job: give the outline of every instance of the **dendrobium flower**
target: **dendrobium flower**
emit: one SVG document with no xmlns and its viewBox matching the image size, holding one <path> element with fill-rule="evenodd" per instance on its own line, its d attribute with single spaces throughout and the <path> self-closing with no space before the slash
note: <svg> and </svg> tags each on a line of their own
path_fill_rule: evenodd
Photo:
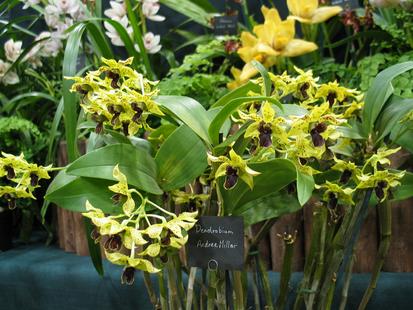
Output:
<svg viewBox="0 0 413 310">
<path fill-rule="evenodd" d="M 128 188 L 127 180 L 125 175 L 120 172 L 118 164 L 113 170 L 113 177 L 120 182 L 109 187 L 110 190 L 116 194 L 112 198 L 115 203 L 123 202 L 122 208 L 124 213 L 129 217 L 135 208 L 135 203 L 132 197 L 132 193 L 136 191 Z"/>
<path fill-rule="evenodd" d="M 22 51 L 22 41 L 14 41 L 13 39 L 9 39 L 4 45 L 5 55 L 7 60 L 11 62 L 13 62 L 17 60 L 17 59 L 20 55 Z"/>
<path fill-rule="evenodd" d="M 91 236 L 97 242 L 102 242 L 107 259 L 114 264 L 123 265 L 122 283 L 132 284 L 135 268 L 152 273 L 159 272 L 163 262 L 166 258 L 168 252 L 181 249 L 188 240 L 188 230 L 194 226 L 197 220 L 198 212 L 184 212 L 177 215 L 162 208 L 145 197 L 136 190 L 129 189 L 127 178 L 120 170 L 117 164 L 113 170 L 113 176 L 120 182 L 108 187 L 117 196 L 111 198 L 117 201 L 125 202 L 116 215 L 107 215 L 101 210 L 93 206 L 90 202 L 86 200 L 86 211 L 82 215 L 90 219 L 95 226 Z M 140 204 L 137 208 L 132 196 L 132 191 L 140 197 Z"/>
<path fill-rule="evenodd" d="M 405 173 L 404 171 L 396 173 L 391 172 L 387 170 L 380 170 L 373 173 L 363 174 L 358 177 L 359 181 L 357 188 L 362 189 L 370 188 L 375 190 L 377 198 L 382 202 L 387 199 L 388 195 L 390 189 L 396 187 L 400 185 L 400 180 L 404 177 Z"/>
<path fill-rule="evenodd" d="M 287 4 L 288 8 L 292 15 L 287 18 L 297 20 L 302 23 L 313 24 L 319 23 L 323 22 L 340 13 L 343 9 L 339 6 L 327 6 L 319 7 L 319 0 L 287 0 Z"/>
<path fill-rule="evenodd" d="M 270 102 L 265 102 L 261 108 L 261 112 L 262 116 L 252 116 L 254 122 L 250 125 L 248 127 L 244 135 L 246 137 L 251 137 L 257 139 L 261 147 L 268 147 L 273 145 L 273 141 L 278 145 L 288 144 L 289 142 L 287 134 L 284 128 L 279 125 L 285 123 L 285 119 L 281 117 L 276 117 L 275 112 Z M 242 117 L 248 118 L 248 115 Z"/>
<path fill-rule="evenodd" d="M 206 194 L 199 194 L 189 193 L 181 191 L 175 191 L 171 193 L 173 194 L 172 198 L 176 204 L 181 205 L 187 204 L 188 208 L 189 211 L 194 211 L 201 208 L 202 207 L 202 203 L 208 200 L 210 195 Z"/>
<path fill-rule="evenodd" d="M 78 92 L 83 95 L 82 107 L 87 114 L 91 115 L 92 119 L 97 122 L 96 132 L 100 133 L 105 125 L 112 127 L 123 132 L 127 137 L 136 134 L 140 128 L 150 129 L 146 121 L 150 114 L 162 116 L 163 114 L 159 107 L 152 98 L 157 95 L 158 90 L 152 86 L 157 84 L 144 79 L 142 75 L 138 73 L 128 66 L 133 62 L 132 57 L 125 61 L 108 60 L 103 58 L 104 65 L 99 70 L 88 73 L 85 78 L 78 77 L 70 78 L 76 81 L 72 86 L 71 91 Z M 106 77 L 102 78 L 102 72 Z"/>
<path fill-rule="evenodd" d="M 17 184 L 14 187 L 10 185 L 0 186 L 0 197 L 4 197 L 9 203 L 9 208 L 16 208 L 16 199 L 23 198 L 27 198 L 36 199 L 33 193 L 35 189 L 39 187 L 39 181 L 42 179 L 50 179 L 48 172 L 51 168 L 51 166 L 44 167 L 29 163 L 25 160 L 23 154 L 16 156 L 2 152 L 2 157 L 0 157 L 0 178 L 6 177 L 9 182 Z"/>
<path fill-rule="evenodd" d="M 325 184 L 320 185 L 316 185 L 316 188 L 324 190 L 323 199 L 323 200 L 327 202 L 331 208 L 335 208 L 338 203 L 339 202 L 340 202 L 346 205 L 354 205 L 354 202 L 352 198 L 354 193 L 355 189 L 349 188 L 345 188 L 340 185 L 327 181 Z"/>
<path fill-rule="evenodd" d="M 260 172 L 255 171 L 248 167 L 246 161 L 239 156 L 232 148 L 229 153 L 229 158 L 225 156 L 214 157 L 208 152 L 208 159 L 212 162 L 222 163 L 218 167 L 215 172 L 215 179 L 225 176 L 224 188 L 228 190 L 233 188 L 237 183 L 239 178 L 245 182 L 252 190 L 253 188 L 253 177 L 259 175 Z"/>
<path fill-rule="evenodd" d="M 331 108 L 332 106 L 338 103 L 342 104 L 345 100 L 349 99 L 354 98 L 360 94 L 360 93 L 355 90 L 350 89 L 340 86 L 336 81 L 332 82 L 327 83 L 329 84 L 324 84 L 319 87 L 315 96 L 315 98 L 325 98 L 329 103 Z"/>
<path fill-rule="evenodd" d="M 154 21 L 160 22 L 165 20 L 165 17 L 157 14 L 160 8 L 160 6 L 158 2 L 158 0 L 143 0 L 142 7 L 142 12 L 147 19 Z"/>
</svg>

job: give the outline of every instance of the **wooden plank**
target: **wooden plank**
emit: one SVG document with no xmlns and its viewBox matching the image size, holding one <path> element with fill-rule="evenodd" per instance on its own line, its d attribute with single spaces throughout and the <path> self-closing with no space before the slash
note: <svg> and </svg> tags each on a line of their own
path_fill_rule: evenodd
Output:
<svg viewBox="0 0 413 310">
<path fill-rule="evenodd" d="M 283 257 L 285 249 L 284 242 L 278 235 L 281 235 L 285 232 L 293 234 L 296 229 L 297 231 L 297 238 L 295 242 L 292 267 L 293 271 L 302 271 L 304 264 L 304 229 L 303 212 L 304 211 L 300 210 L 295 213 L 282 216 L 273 226 L 270 231 L 271 258 L 272 260 L 272 270 L 277 271 L 281 271 L 282 267 Z"/>
<path fill-rule="evenodd" d="M 73 217 L 75 230 L 75 234 L 76 252 L 78 255 L 85 256 L 89 256 L 88 244 L 87 242 L 86 235 L 86 231 L 82 214 L 78 213 L 73 213 Z"/>
<path fill-rule="evenodd" d="M 268 234 L 259 242 L 258 246 L 258 250 L 261 258 L 267 268 L 267 269 L 271 269 L 272 262 L 271 261 L 271 251 L 270 238 L 270 234 Z M 253 236 L 255 236 L 259 232 L 262 227 L 263 223 L 258 223 L 251 226 Z"/>
<path fill-rule="evenodd" d="M 392 234 L 390 248 L 383 267 L 383 271 L 394 272 L 413 272 L 413 237 L 412 239 L 413 231 L 413 199 L 409 199 L 404 201 L 395 203 L 392 204 Z"/>
</svg>

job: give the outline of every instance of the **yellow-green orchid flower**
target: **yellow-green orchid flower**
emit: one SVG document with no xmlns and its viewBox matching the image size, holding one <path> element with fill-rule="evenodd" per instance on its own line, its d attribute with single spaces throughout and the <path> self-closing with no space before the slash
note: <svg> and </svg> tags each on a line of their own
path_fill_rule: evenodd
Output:
<svg viewBox="0 0 413 310">
<path fill-rule="evenodd" d="M 390 165 L 391 161 L 388 157 L 391 155 L 396 153 L 401 150 L 401 147 L 400 147 L 393 149 L 389 149 L 386 147 L 382 147 L 377 150 L 376 154 L 374 154 L 368 159 L 367 159 L 363 168 L 363 169 L 369 165 L 373 168 L 375 172 L 379 170 L 378 164 L 382 165 Z"/>
<path fill-rule="evenodd" d="M 250 125 L 248 127 L 244 135 L 247 139 L 249 137 L 257 139 L 259 141 L 259 145 L 263 147 L 267 147 L 272 146 L 274 141 L 278 145 L 283 145 L 289 143 L 288 136 L 285 130 L 281 125 L 285 122 L 284 118 L 275 116 L 275 112 L 271 104 L 267 100 L 263 105 L 261 109 L 262 116 L 252 116 L 254 122 Z"/>
<path fill-rule="evenodd" d="M 346 160 L 336 159 L 338 158 L 334 157 L 334 161 L 336 162 L 331 168 L 331 169 L 342 172 L 342 174 L 339 181 L 341 184 L 347 184 L 351 177 L 355 182 L 358 182 L 358 178 L 361 174 L 361 169 L 358 168 L 356 164 L 350 161 Z"/>
<path fill-rule="evenodd" d="M 324 191 L 323 198 L 324 201 L 328 202 L 330 206 L 334 208 L 337 204 L 340 200 L 343 204 L 348 205 L 354 205 L 354 202 L 352 198 L 354 193 L 355 189 L 349 188 L 344 188 L 341 186 L 337 184 L 328 181 L 324 184 L 320 185 L 316 185 L 316 188 L 325 190 Z"/>
<path fill-rule="evenodd" d="M 224 188 L 229 189 L 233 188 L 237 183 L 239 177 L 253 190 L 253 177 L 259 175 L 260 172 L 255 171 L 248 167 L 246 161 L 239 156 L 232 148 L 229 153 L 229 158 L 224 156 L 215 157 L 208 153 L 208 157 L 210 161 L 215 162 L 221 162 L 215 173 L 215 179 L 225 176 Z"/>
<path fill-rule="evenodd" d="M 319 23 L 323 22 L 340 13 L 343 9 L 339 6 L 327 6 L 319 7 L 319 0 L 287 0 L 287 4 L 288 8 L 292 15 L 288 18 L 297 20 L 302 23 L 313 24 Z"/>
<path fill-rule="evenodd" d="M 137 269 L 151 273 L 156 273 L 160 271 L 160 269 L 154 267 L 152 263 L 149 260 L 137 257 L 130 256 L 117 252 L 113 253 L 104 253 L 106 254 L 106 258 L 112 263 L 118 265 L 128 266 Z"/>
<path fill-rule="evenodd" d="M 363 174 L 358 177 L 359 181 L 357 188 L 362 189 L 370 188 L 374 188 L 375 192 L 377 196 L 382 203 L 387 197 L 390 189 L 400 185 L 400 180 L 404 177 L 405 173 L 404 171 L 396 173 L 391 172 L 387 170 L 379 170 L 381 171 L 376 171 L 372 174 Z"/>
<path fill-rule="evenodd" d="M 111 216 L 106 216 L 103 211 L 99 209 L 94 207 L 89 201 L 86 201 L 86 205 L 85 205 L 87 212 L 82 213 L 82 215 L 90 219 L 91 219 L 92 223 L 96 226 L 98 230 L 101 235 L 114 235 L 119 233 L 125 230 L 126 224 L 119 223 L 118 221 Z"/>
<path fill-rule="evenodd" d="M 117 193 L 113 196 L 113 200 L 116 202 L 124 201 L 126 199 L 122 206 L 123 212 L 129 217 L 135 209 L 135 202 L 132 197 L 132 192 L 136 191 L 128 188 L 127 178 L 120 170 L 118 165 L 116 165 L 113 170 L 113 177 L 120 182 L 116 184 L 108 187 L 112 192 Z"/>
<path fill-rule="evenodd" d="M 122 236 L 122 242 L 125 248 L 130 249 L 130 250 L 136 246 L 144 245 L 148 243 L 148 241 L 144 239 L 143 234 L 141 231 L 133 227 L 125 227 L 124 232 Z"/>
<path fill-rule="evenodd" d="M 338 84 L 336 80 L 327 84 L 322 84 L 318 89 L 315 98 L 322 98 L 329 102 L 330 108 L 337 103 L 343 103 L 345 100 L 357 97 L 360 94 L 356 90 L 343 87 Z"/>
<path fill-rule="evenodd" d="M 208 200 L 210 196 L 207 194 L 197 194 L 189 193 L 181 191 L 175 191 L 173 192 L 172 193 L 172 198 L 176 204 L 181 205 L 187 204 L 188 206 L 188 210 L 192 211 L 195 210 L 199 209 L 202 207 L 202 203 Z"/>
</svg>

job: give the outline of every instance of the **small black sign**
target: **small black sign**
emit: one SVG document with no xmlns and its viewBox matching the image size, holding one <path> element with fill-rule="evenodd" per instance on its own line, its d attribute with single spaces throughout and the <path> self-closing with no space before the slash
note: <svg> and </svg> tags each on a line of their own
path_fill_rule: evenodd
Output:
<svg viewBox="0 0 413 310">
<path fill-rule="evenodd" d="M 236 35 L 238 32 L 238 17 L 236 16 L 216 16 L 218 17 L 214 17 L 213 21 L 214 27 L 214 34 L 218 36 L 231 35 Z"/>
<path fill-rule="evenodd" d="M 332 0 L 331 3 L 332 6 L 340 6 L 344 9 L 355 9 L 360 7 L 359 2 L 358 0 Z"/>
<path fill-rule="evenodd" d="M 188 261 L 188 265 L 192 267 L 198 267 L 210 269 L 231 270 L 242 270 L 244 261 L 244 229 L 243 218 L 231 216 L 226 217 L 208 216 L 201 216 L 195 226 L 189 232 L 189 239 L 187 245 Z"/>
</svg>

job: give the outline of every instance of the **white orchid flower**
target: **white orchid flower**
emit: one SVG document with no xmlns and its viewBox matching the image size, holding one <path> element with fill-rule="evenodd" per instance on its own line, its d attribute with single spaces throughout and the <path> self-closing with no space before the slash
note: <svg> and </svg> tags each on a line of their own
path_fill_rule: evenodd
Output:
<svg viewBox="0 0 413 310">
<path fill-rule="evenodd" d="M 4 47 L 6 59 L 12 62 L 16 61 L 17 59 L 20 55 L 22 51 L 22 41 L 14 41 L 13 39 L 9 39 L 4 45 Z"/>
<path fill-rule="evenodd" d="M 11 85 L 16 84 L 19 82 L 19 78 L 16 72 L 12 71 L 7 72 L 9 69 L 11 65 L 11 64 L 0 59 L 0 83 L 4 84 L 5 85 Z"/>
<path fill-rule="evenodd" d="M 157 53 L 161 50 L 162 46 L 162 45 L 158 44 L 160 43 L 160 37 L 159 35 L 155 35 L 151 32 L 149 32 L 144 35 L 144 45 L 148 53 L 153 54 Z"/>
<path fill-rule="evenodd" d="M 142 11 L 145 17 L 150 20 L 160 22 L 165 20 L 165 17 L 157 14 L 160 8 L 160 6 L 157 0 L 144 0 L 142 6 Z"/>
<path fill-rule="evenodd" d="M 72 16 L 72 15 L 77 13 L 77 12 L 80 8 L 78 0 L 51 0 L 50 3 L 58 8 L 60 14 L 68 14 Z"/>
<path fill-rule="evenodd" d="M 118 33 L 114 27 L 110 24 L 108 22 L 104 22 L 104 26 L 106 29 L 106 35 L 110 38 L 113 45 L 118 46 L 124 46 L 124 44 Z M 131 36 L 133 31 L 131 27 L 129 25 L 128 17 L 125 15 L 122 19 L 118 20 L 115 17 L 114 20 L 118 21 L 126 30 L 129 35 L 130 36 Z"/>
<path fill-rule="evenodd" d="M 55 29 L 57 26 L 59 22 L 60 18 L 60 10 L 57 6 L 53 5 L 47 5 L 45 8 L 44 15 L 45 21 L 48 26 L 49 27 Z"/>
<path fill-rule="evenodd" d="M 46 31 L 41 33 L 36 37 L 36 40 L 40 40 L 45 38 L 49 38 L 49 39 L 41 42 L 38 54 L 38 56 L 45 57 L 56 57 L 61 49 L 63 48 L 63 45 L 59 37 L 59 34 L 54 32 L 52 33 Z"/>
<path fill-rule="evenodd" d="M 104 15 L 112 19 L 119 20 L 121 20 L 127 14 L 126 9 L 125 3 L 121 2 L 121 3 L 114 1 L 110 1 L 111 8 L 104 11 Z"/>
</svg>

